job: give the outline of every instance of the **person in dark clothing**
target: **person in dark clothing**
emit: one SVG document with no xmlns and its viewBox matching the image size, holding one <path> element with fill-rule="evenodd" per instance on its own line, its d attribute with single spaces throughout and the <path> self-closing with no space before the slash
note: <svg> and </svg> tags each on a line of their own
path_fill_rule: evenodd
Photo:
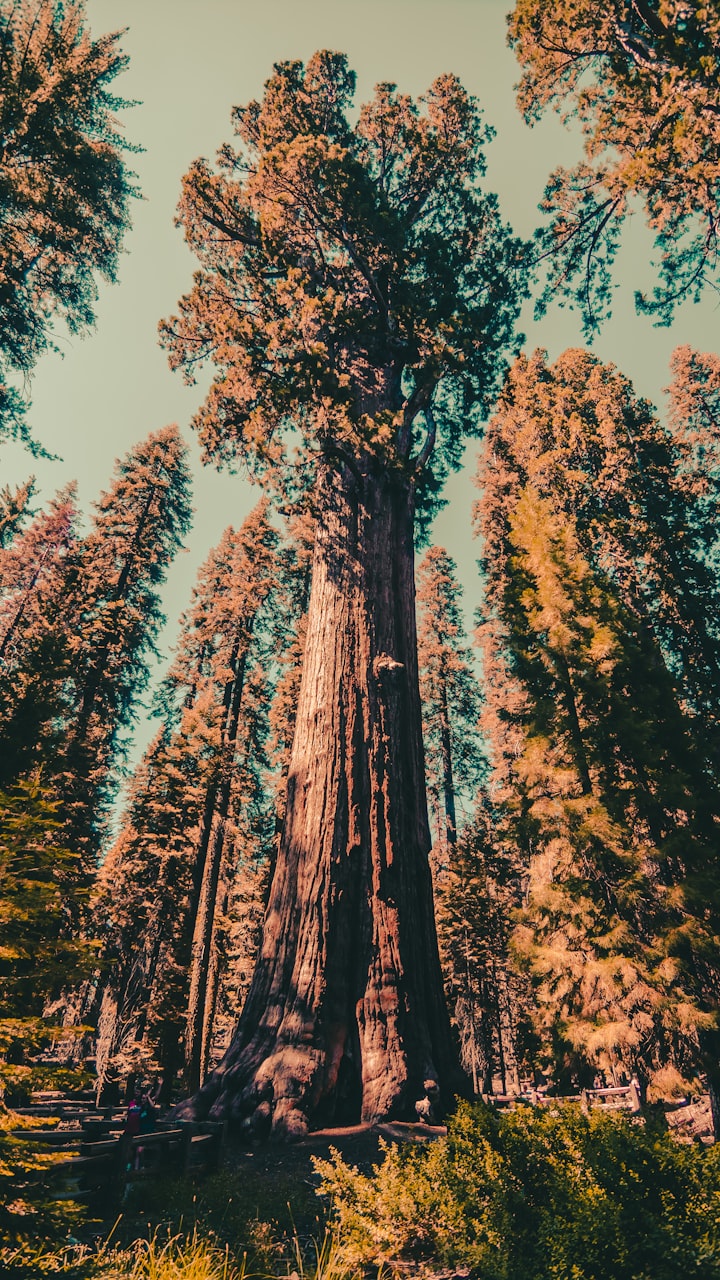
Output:
<svg viewBox="0 0 720 1280">
<path fill-rule="evenodd" d="M 142 1103 L 140 1097 L 134 1096 L 129 1104 L 126 1117 L 124 1132 L 128 1137 L 136 1137 L 141 1131 L 141 1119 Z"/>
<path fill-rule="evenodd" d="M 140 1101 L 139 1134 L 148 1134 L 154 1131 L 156 1127 L 156 1116 L 155 1109 L 149 1095 L 145 1093 Z"/>
</svg>

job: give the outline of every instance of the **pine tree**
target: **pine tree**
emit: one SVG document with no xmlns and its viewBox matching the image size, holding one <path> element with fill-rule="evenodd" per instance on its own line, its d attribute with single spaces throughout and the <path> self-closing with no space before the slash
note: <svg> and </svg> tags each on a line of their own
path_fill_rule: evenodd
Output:
<svg viewBox="0 0 720 1280">
<path fill-rule="evenodd" d="M 6 786 L 42 767 L 44 779 L 61 802 L 67 844 L 84 855 L 89 869 L 94 865 L 110 803 L 117 787 L 117 771 L 140 694 L 146 684 L 152 644 L 163 620 L 157 590 L 189 524 L 188 475 L 185 452 L 175 428 L 167 428 L 150 436 L 119 463 L 116 481 L 101 498 L 86 536 L 79 536 L 72 492 L 61 494 L 49 508 L 3 550 L 0 567 L 0 778 Z"/>
<path fill-rule="evenodd" d="M 567 120 L 577 115 L 583 128 L 585 161 L 571 169 L 557 168 L 548 182 L 543 207 L 551 218 L 539 237 L 540 255 L 549 259 L 552 274 L 541 303 L 541 311 L 556 292 L 576 299 L 588 332 L 594 331 L 611 308 L 611 266 L 617 250 L 622 222 L 640 198 L 659 253 L 660 285 L 649 299 L 636 293 L 636 306 L 669 324 L 676 304 L 685 298 L 697 298 L 705 285 L 716 287 L 718 262 L 718 208 L 717 167 L 720 150 L 720 123 L 717 110 L 717 49 L 720 36 L 720 15 L 716 4 L 701 5 L 672 0 L 653 5 L 645 0 L 612 0 L 600 9 L 590 0 L 568 0 L 548 6 L 543 0 L 518 0 L 510 19 L 510 41 L 524 70 L 517 101 L 531 124 L 551 105 Z"/>
<path fill-rule="evenodd" d="M 488 567 L 507 563 L 509 518 L 524 485 L 529 482 L 574 522 L 583 552 L 589 562 L 611 578 L 624 603 L 639 623 L 652 628 L 669 671 L 680 681 L 687 707 L 702 720 L 709 747 L 716 753 L 720 701 L 720 645 L 718 580 L 707 554 L 715 539 L 716 517 L 712 501 L 704 499 L 680 429 L 662 426 L 650 405 L 634 396 L 630 383 L 612 366 L 607 366 L 585 351 L 569 350 L 550 366 L 543 351 L 519 359 L 511 369 L 489 432 L 481 480 L 501 518 L 484 520 L 484 563 Z M 710 447 L 706 432 L 702 452 Z"/>
<path fill-rule="evenodd" d="M 528 984 L 516 965 L 510 947 L 514 921 L 522 900 L 522 877 L 512 833 L 502 807 L 492 803 L 487 793 L 480 793 L 475 809 L 437 880 L 438 932 L 448 997 L 460 1038 L 463 1064 L 473 1083 L 473 1092 L 490 1094 L 498 1081 L 502 1092 L 517 1091 L 521 1065 L 534 1050 L 530 1013 L 531 999 Z"/>
<path fill-rule="evenodd" d="M 161 1071 L 168 1087 L 183 1064 L 182 1042 L 186 1021 L 189 958 L 192 932 L 189 909 L 194 890 L 192 850 L 207 790 L 215 766 L 219 737 L 216 708 L 209 697 L 199 697 L 184 711 L 179 729 L 161 728 L 132 779 L 122 829 L 100 872 L 95 913 L 102 923 L 104 983 L 98 1023 L 97 1065 L 100 1082 L 116 1073 Z"/>
<path fill-rule="evenodd" d="M 519 469 L 510 465 L 510 435 L 504 407 L 490 429 L 481 481 L 486 485 L 481 520 L 487 576 L 486 665 L 494 675 L 488 691 L 499 768 L 498 793 L 512 818 L 520 865 L 524 862 L 528 883 L 524 922 L 513 939 L 533 977 L 543 1040 L 566 1078 L 594 1062 L 614 1070 L 618 1062 L 665 1087 L 712 1063 L 717 1012 L 712 975 L 720 958 L 716 892 L 711 889 L 715 824 L 720 801 L 658 642 L 642 610 L 634 611 L 620 593 L 637 569 L 627 555 L 614 576 L 605 569 L 603 514 L 613 537 L 616 504 L 599 505 L 606 491 L 585 490 L 569 468 L 564 487 L 550 485 L 568 426 L 593 438 L 597 418 L 575 416 L 572 393 L 542 420 L 543 430 L 518 442 Z M 638 535 L 630 488 L 623 547 L 632 547 Z M 508 671 L 510 695 L 503 708 L 498 666 Z M 541 367 L 538 381 L 542 392 L 547 381 Z M 699 885 L 703 884 L 704 904 L 699 910 Z"/>
<path fill-rule="evenodd" d="M 73 670 L 74 702 L 57 768 L 70 842 L 93 861 L 99 847 L 108 810 L 117 786 L 117 765 L 122 758 L 138 701 L 147 684 L 150 657 L 163 619 L 158 589 L 190 523 L 189 476 L 185 448 L 175 426 L 152 433 L 117 464 L 114 482 L 98 501 L 88 533 L 78 546 L 74 566 L 75 578 L 66 606 Z"/>
<path fill-rule="evenodd" d="M 15 0 L 0 7 L 0 280 L 0 429 L 29 440 L 21 392 L 6 382 L 15 373 L 27 378 L 41 353 L 52 345 L 52 323 L 57 316 L 75 333 L 91 324 L 96 293 L 95 273 L 113 281 L 123 234 L 128 225 L 128 203 L 135 191 L 121 155 L 126 148 L 114 114 L 125 103 L 111 92 L 112 83 L 128 62 L 120 50 L 118 33 L 93 40 L 86 29 L 84 2 L 64 4 L 56 0 Z"/>
<path fill-rule="evenodd" d="M 479 737 L 479 690 L 470 652 L 465 643 L 461 615 L 461 589 L 457 580 L 455 564 L 444 549 L 431 546 L 419 566 L 417 576 L 418 625 L 418 654 L 423 715 L 423 734 L 431 809 L 436 813 L 436 842 L 448 852 L 456 842 L 458 830 L 457 807 L 458 795 L 473 800 L 482 776 L 483 760 Z"/>
<path fill-rule="evenodd" d="M 80 856 L 64 845 L 57 801 L 35 778 L 0 793 L 0 1106 L 6 1085 L 32 1075 L 32 1068 L 26 1064 L 27 1055 L 51 1039 L 52 1028 L 43 1017 L 47 1002 L 67 984 L 83 979 L 95 964 L 95 948 L 79 931 L 77 921 L 86 918 L 89 887 Z"/>
<path fill-rule="evenodd" d="M 217 376 L 195 423 L 208 458 L 219 463 L 245 461 L 270 482 L 287 475 L 285 432 L 312 482 L 316 532 L 304 661 L 281 839 L 260 954 L 237 1034 L 225 1059 L 187 1113 L 268 1110 L 276 1133 L 296 1133 L 335 1109 L 367 1118 L 412 1110 L 429 1073 L 447 1093 L 456 1086 L 456 1064 L 442 992 L 427 858 L 429 842 L 423 775 L 413 581 L 414 514 L 432 511 L 443 477 L 459 462 L 464 434 L 475 429 L 497 382 L 502 352 L 511 344 L 518 304 L 520 247 L 499 220 L 495 198 L 479 192 L 485 138 L 476 106 L 452 76 L 438 78 L 419 105 L 384 83 L 352 124 L 347 116 L 355 81 L 344 57 L 324 51 L 309 61 L 277 64 L 260 101 L 234 111 L 240 149 L 222 148 L 218 172 L 198 160 L 185 179 L 179 219 L 200 262 L 193 289 L 161 331 L 173 365 L 190 376 L 203 358 L 216 362 Z"/>
<path fill-rule="evenodd" d="M 68 721 L 72 713 L 72 631 L 66 611 L 71 560 L 78 538 L 74 492 L 69 490 L 62 493 L 23 531 L 18 533 L 0 553 L 0 784 L 6 788 L 42 768 L 46 769 L 62 750 Z"/>
</svg>

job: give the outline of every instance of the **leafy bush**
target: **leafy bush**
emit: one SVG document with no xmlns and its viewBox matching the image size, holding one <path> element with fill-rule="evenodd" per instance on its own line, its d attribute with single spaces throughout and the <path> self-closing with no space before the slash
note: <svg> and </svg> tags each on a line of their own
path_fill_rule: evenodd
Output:
<svg viewBox="0 0 720 1280">
<path fill-rule="evenodd" d="M 57 1241 L 83 1216 L 83 1208 L 70 1200 L 56 1201 L 48 1178 L 53 1166 L 67 1158 L 68 1153 L 46 1148 L 24 1138 L 22 1129 L 32 1129 L 37 1122 L 10 1112 L 0 1103 L 0 1275 L 6 1275 L 3 1269 L 3 1249 L 10 1252 L 22 1241 Z"/>
<path fill-rule="evenodd" d="M 720 1145 L 708 1150 L 676 1144 L 667 1133 L 620 1115 L 585 1114 L 569 1103 L 548 1111 L 521 1107 L 502 1116 L 487 1107 L 462 1104 L 451 1122 L 447 1137 L 426 1146 L 384 1146 L 384 1160 L 369 1177 L 346 1165 L 335 1151 L 330 1161 L 315 1161 L 322 1180 L 320 1193 L 331 1197 L 346 1260 L 355 1264 L 409 1261 L 471 1266 L 480 1280 L 675 1280 L 685 1274 L 699 1280 L 717 1280 L 720 1276 Z"/>
</svg>

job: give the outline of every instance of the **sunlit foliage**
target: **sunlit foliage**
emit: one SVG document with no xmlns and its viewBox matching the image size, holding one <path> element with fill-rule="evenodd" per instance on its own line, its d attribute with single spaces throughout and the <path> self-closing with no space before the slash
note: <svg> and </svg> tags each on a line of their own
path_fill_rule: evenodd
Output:
<svg viewBox="0 0 720 1280">
<path fill-rule="evenodd" d="M 693 0 L 613 0 L 599 7 L 593 0 L 568 0 L 550 5 L 543 0 L 519 0 L 510 18 L 510 41 L 524 70 L 517 100 L 529 123 L 536 121 L 547 106 L 555 108 L 566 120 L 578 119 L 583 129 L 585 160 L 571 169 L 557 168 L 549 180 L 543 205 L 547 220 L 538 238 L 538 248 L 548 265 L 548 282 L 538 307 L 543 314 L 551 298 L 572 299 L 579 306 L 587 332 L 592 335 L 611 310 L 613 264 L 624 219 L 640 201 L 655 239 L 660 284 L 650 297 L 636 292 L 636 306 L 669 324 L 678 301 L 698 298 L 704 286 L 718 287 L 718 223 L 720 187 L 720 60 L 720 11 L 717 4 Z"/>
</svg>

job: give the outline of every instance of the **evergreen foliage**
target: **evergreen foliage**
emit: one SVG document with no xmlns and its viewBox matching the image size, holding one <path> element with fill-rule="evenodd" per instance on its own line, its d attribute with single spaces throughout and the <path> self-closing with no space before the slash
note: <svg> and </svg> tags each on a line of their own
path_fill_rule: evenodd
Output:
<svg viewBox="0 0 720 1280">
<path fill-rule="evenodd" d="M 115 767 L 123 755 L 134 711 L 147 682 L 150 656 L 163 621 L 158 590 L 190 524 L 190 478 L 185 447 L 175 425 L 153 432 L 118 462 L 113 482 L 97 503 L 89 531 L 80 544 L 75 567 L 75 590 L 69 599 L 74 621 L 73 657 L 75 700 L 63 755 L 65 804 L 73 838 L 93 851 L 97 849 L 107 808 L 116 788 Z"/>
<path fill-rule="evenodd" d="M 690 492 L 681 453 L 614 371 L 578 352 L 566 354 L 549 370 L 541 355 L 517 363 L 489 432 L 480 476 L 484 489 L 480 517 L 486 579 L 484 639 L 489 731 L 495 766 L 494 795 L 503 807 L 520 874 L 526 878 L 526 903 L 513 943 L 533 976 L 538 1028 L 561 1081 L 598 1063 L 613 1073 L 619 1064 L 646 1079 L 675 1077 L 675 1088 L 704 1068 L 713 1081 L 717 1059 L 717 978 L 720 947 L 715 846 L 720 810 L 716 766 L 704 730 L 714 725 L 717 686 L 704 676 L 705 701 L 693 696 L 700 662 L 715 653 L 713 606 L 718 587 L 695 533 L 709 516 L 677 495 Z M 690 591 L 699 580 L 708 585 L 705 595 Z"/>
<path fill-rule="evenodd" d="M 493 132 L 482 124 L 479 108 L 453 76 L 439 77 L 419 104 L 382 83 L 353 126 L 347 117 L 356 80 L 343 55 L 323 51 L 309 61 L 277 64 L 262 100 L 234 109 L 232 122 L 241 147 L 223 146 L 216 171 L 199 159 L 185 177 L 178 219 L 200 264 L 192 291 L 160 330 L 172 364 L 192 382 L 198 367 L 209 360 L 217 369 L 212 389 L 194 421 L 207 458 L 221 465 L 247 464 L 269 477 L 284 469 L 284 434 L 301 433 L 307 462 L 330 459 L 356 466 L 367 456 L 415 475 L 419 494 L 432 510 L 442 477 L 460 462 L 463 436 L 477 431 L 502 371 L 502 354 L 513 342 L 521 285 L 522 248 L 499 219 L 496 198 L 479 190 L 485 167 L 483 148 Z"/>
<path fill-rule="evenodd" d="M 339 1229 L 343 1258 L 349 1263 L 379 1265 L 398 1261 L 418 1269 L 423 1265 L 469 1266 L 484 1280 L 546 1280 L 550 1277 L 596 1280 L 674 1279 L 685 1273 L 712 1280 L 720 1274 L 716 1205 L 720 1180 L 717 1146 L 708 1151 L 677 1145 L 665 1132 L 632 1126 L 625 1118 L 583 1113 L 570 1103 L 547 1112 L 524 1107 L 499 1116 L 489 1108 L 462 1104 L 450 1123 L 447 1137 L 426 1145 L 385 1146 L 383 1162 L 368 1175 L 346 1165 L 337 1153 L 332 1161 L 315 1161 L 322 1178 L 321 1194 L 330 1196 Z"/>
<path fill-rule="evenodd" d="M 152 434 L 118 463 L 114 483 L 101 497 L 86 534 L 80 535 L 72 491 L 61 495 L 1 551 L 0 564 L 0 784 L 8 786 L 39 769 L 61 803 L 66 841 L 93 866 L 101 843 L 134 713 L 148 679 L 148 663 L 162 620 L 158 590 L 190 522 L 189 479 L 185 451 L 176 428 L 170 426 Z"/>
<path fill-rule="evenodd" d="M 95 965 L 97 948 L 81 930 L 86 921 L 90 884 L 79 854 L 63 845 L 64 832 L 58 802 L 38 780 L 24 781 L 8 792 L 0 792 L 0 1107 L 7 1088 L 8 1098 L 25 1093 L 37 1075 L 27 1059 L 49 1044 L 55 1030 L 52 1020 L 44 1017 L 47 1003 L 66 986 L 83 980 Z"/>
<path fill-rule="evenodd" d="M 516 916 L 522 904 L 522 877 L 517 852 L 502 804 L 493 804 L 486 792 L 479 794 L 473 815 L 463 829 L 447 863 L 436 877 L 436 902 L 439 941 L 448 1000 L 461 1043 L 462 1062 L 475 1094 L 492 1094 L 499 1083 L 501 1093 L 518 1090 L 522 1068 L 530 1070 L 539 1047 L 532 1029 L 533 999 L 526 977 L 519 970 L 510 946 Z"/>
<path fill-rule="evenodd" d="M 0 554 L 0 785 L 7 787 L 45 766 L 57 772 L 54 763 L 63 746 L 64 735 L 72 713 L 73 697 L 71 685 L 72 631 L 67 614 L 69 559 L 78 539 L 74 491 L 62 492 L 24 531 L 18 532 Z"/>
<path fill-rule="evenodd" d="M 128 204 L 135 191 L 121 154 L 127 149 L 114 114 L 127 103 L 112 94 L 112 83 L 128 62 L 119 47 L 119 33 L 92 39 L 86 27 L 84 0 L 64 4 L 56 0 L 3 0 L 0 10 L 0 266 L 0 429 L 31 443 L 24 417 L 25 404 L 21 392 L 8 381 L 15 375 L 28 376 L 42 352 L 53 346 L 52 325 L 60 318 L 74 334 L 92 324 L 97 274 L 113 281 L 123 234 L 129 225 Z"/>
<path fill-rule="evenodd" d="M 200 571 L 190 608 L 182 619 L 176 654 L 158 700 L 164 723 L 134 776 L 122 830 L 101 871 L 99 908 L 104 919 L 106 958 L 110 968 L 101 1017 L 99 1070 L 103 1075 L 118 1069 L 162 1070 L 169 1079 L 186 1059 L 187 1071 L 205 1074 L 215 1039 L 222 1044 L 244 996 L 256 947 L 276 820 L 268 747 L 273 688 L 277 677 L 275 654 L 292 629 L 297 585 L 303 581 L 292 545 L 278 549 L 278 536 L 269 522 L 267 503 L 262 501 L 237 531 L 229 528 Z"/>
<path fill-rule="evenodd" d="M 716 508 L 703 470 L 712 456 L 712 431 L 706 427 L 697 439 L 695 461 L 678 425 L 663 427 L 649 403 L 636 397 L 627 378 L 582 350 L 569 350 L 550 367 L 543 352 L 517 360 L 507 380 L 484 452 L 482 483 L 503 516 L 485 523 L 483 556 L 489 570 L 508 561 L 507 531 L 509 518 L 523 484 L 531 482 L 542 496 L 577 523 L 582 552 L 609 576 L 627 608 L 654 633 L 665 663 L 681 684 L 684 703 L 703 720 L 710 742 L 714 737 L 720 694 L 720 635 L 718 631 L 718 578 L 707 557 L 716 537 Z M 691 369 L 676 380 L 674 396 L 692 392 Z"/>
<path fill-rule="evenodd" d="M 461 613 L 462 597 L 455 564 L 443 548 L 430 547 L 417 569 L 418 637 L 418 657 L 423 715 L 423 735 L 430 806 L 435 818 L 435 843 L 446 851 L 456 843 L 458 831 L 457 803 L 473 799 L 482 775 L 484 762 L 479 739 L 479 690 L 470 651 L 466 644 Z"/>
<path fill-rule="evenodd" d="M 35 478 L 31 477 L 27 482 L 12 488 L 6 484 L 0 492 L 0 549 L 5 546 L 14 536 L 30 513 L 30 502 L 35 489 Z"/>
<path fill-rule="evenodd" d="M 570 298 L 578 304 L 587 333 L 593 334 L 611 310 L 611 268 L 618 247 L 622 222 L 637 198 L 643 203 L 648 224 L 655 236 L 660 284 L 649 298 L 636 292 L 636 307 L 669 324 L 678 301 L 698 298 L 704 286 L 718 287 L 718 169 L 720 126 L 718 111 L 720 16 L 717 5 L 681 0 L 612 0 L 600 10 L 591 0 L 569 0 L 548 6 L 543 0 L 518 0 L 509 20 L 510 41 L 523 68 L 517 103 L 531 124 L 550 106 L 566 120 L 579 119 L 583 131 L 585 160 L 571 169 L 557 168 L 550 177 L 542 206 L 549 219 L 537 236 L 538 251 L 549 263 L 549 279 L 538 308 L 542 315 L 552 297 Z"/>
</svg>

